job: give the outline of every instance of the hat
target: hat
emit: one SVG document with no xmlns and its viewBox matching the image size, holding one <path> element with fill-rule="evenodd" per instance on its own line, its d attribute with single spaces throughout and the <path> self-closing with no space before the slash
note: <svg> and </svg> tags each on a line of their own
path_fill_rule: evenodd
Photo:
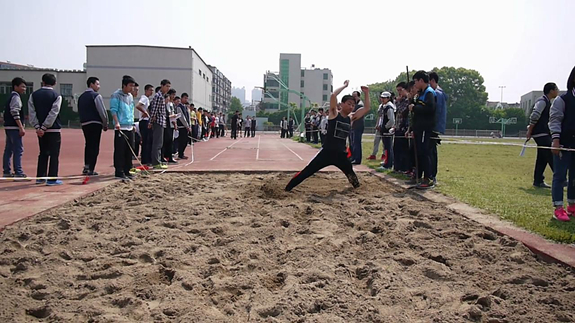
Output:
<svg viewBox="0 0 575 323">
<path fill-rule="evenodd" d="M 391 97 L 391 93 L 386 91 L 384 92 L 382 92 L 380 96 L 382 98 L 389 98 Z"/>
</svg>

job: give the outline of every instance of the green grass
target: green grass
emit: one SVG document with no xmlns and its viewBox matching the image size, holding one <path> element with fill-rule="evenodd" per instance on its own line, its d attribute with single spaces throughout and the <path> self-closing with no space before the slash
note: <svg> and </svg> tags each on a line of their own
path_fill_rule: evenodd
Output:
<svg viewBox="0 0 575 323">
<path fill-rule="evenodd" d="M 483 209 L 530 231 L 535 232 L 547 238 L 558 242 L 569 243 L 575 243 L 575 221 L 564 223 L 552 219 L 553 210 L 550 189 L 541 189 L 532 187 L 536 149 L 532 148 L 527 149 L 525 156 L 519 157 L 521 147 L 481 145 L 449 144 L 441 144 L 438 149 L 439 160 L 438 173 L 438 185 L 435 190 L 478 208 Z M 372 153 L 373 143 L 363 142 L 363 164 L 375 169 L 379 166 L 380 160 L 368 161 L 364 159 Z M 517 142 L 522 143 L 522 140 L 476 139 L 473 141 Z M 547 169 L 545 175 L 547 184 L 551 184 L 552 178 L 551 170 Z M 378 156 L 381 157 L 381 145 Z"/>
</svg>

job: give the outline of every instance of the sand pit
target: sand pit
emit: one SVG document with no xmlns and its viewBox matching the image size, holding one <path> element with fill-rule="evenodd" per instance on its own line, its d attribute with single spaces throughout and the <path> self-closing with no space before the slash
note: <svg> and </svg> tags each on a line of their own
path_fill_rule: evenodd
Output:
<svg viewBox="0 0 575 323">
<path fill-rule="evenodd" d="M 0 322 L 60 321 L 87 322 L 463 322 L 572 322 L 575 317 L 575 278 L 571 269 L 538 261 L 530 251 L 515 241 L 499 235 L 436 204 L 428 202 L 369 175 L 361 175 L 362 187 L 354 192 L 340 172 L 312 177 L 290 194 L 281 190 L 290 176 L 281 174 L 158 175 L 128 184 L 117 183 L 92 196 L 44 213 L 8 228 L 0 234 Z"/>
</svg>

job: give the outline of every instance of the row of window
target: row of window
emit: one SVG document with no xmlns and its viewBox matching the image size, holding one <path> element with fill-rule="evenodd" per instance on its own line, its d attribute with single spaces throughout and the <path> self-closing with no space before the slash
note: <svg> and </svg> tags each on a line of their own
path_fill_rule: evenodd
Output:
<svg viewBox="0 0 575 323">
<path fill-rule="evenodd" d="M 327 73 L 323 73 L 323 78 L 324 80 L 328 80 L 329 78 L 329 74 Z M 301 70 L 301 77 L 304 77 L 305 75 L 305 70 Z"/>
<path fill-rule="evenodd" d="M 199 69 L 199 75 L 202 76 L 203 76 L 204 80 L 207 80 L 205 81 L 209 82 L 209 77 L 207 77 L 207 76 L 204 72 L 203 74 L 201 69 Z"/>
<path fill-rule="evenodd" d="M 328 84 L 323 84 L 323 91 L 328 91 Z M 303 88 L 304 88 L 304 80 L 301 80 L 300 83 L 300 87 Z M 331 90 L 333 93 L 333 86 L 331 86 Z"/>
</svg>

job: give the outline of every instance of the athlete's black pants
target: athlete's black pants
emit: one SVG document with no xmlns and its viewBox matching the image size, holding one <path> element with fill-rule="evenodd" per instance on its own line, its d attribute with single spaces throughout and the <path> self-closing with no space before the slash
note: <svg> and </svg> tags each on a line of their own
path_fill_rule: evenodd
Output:
<svg viewBox="0 0 575 323">
<path fill-rule="evenodd" d="M 303 170 L 297 173 L 286 186 L 285 190 L 290 191 L 306 179 L 325 167 L 333 165 L 340 169 L 345 174 L 349 181 L 353 186 L 355 188 L 359 187 L 359 182 L 352 165 L 350 161 L 347 157 L 347 153 L 343 152 L 326 150 L 322 148 L 318 153 Z"/>
</svg>

